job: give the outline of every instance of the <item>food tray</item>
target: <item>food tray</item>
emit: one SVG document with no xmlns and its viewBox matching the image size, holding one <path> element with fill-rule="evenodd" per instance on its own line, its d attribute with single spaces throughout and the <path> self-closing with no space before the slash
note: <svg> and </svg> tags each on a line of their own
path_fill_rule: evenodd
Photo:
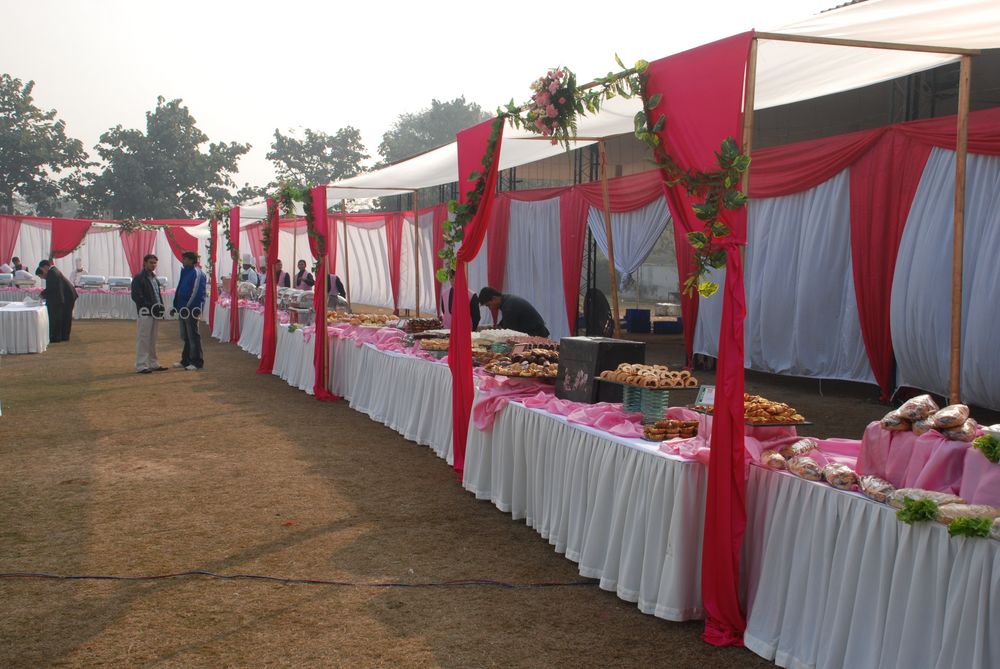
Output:
<svg viewBox="0 0 1000 669">
<path fill-rule="evenodd" d="M 610 379 L 606 379 L 598 376 L 595 380 L 602 382 L 623 386 L 625 388 L 634 388 L 644 390 L 673 391 L 696 391 L 700 389 L 701 385 L 690 387 L 679 386 L 658 388 L 651 388 L 622 382 Z"/>
<path fill-rule="evenodd" d="M 486 370 L 484 366 L 481 371 L 491 376 L 498 377 L 502 377 L 510 379 L 528 379 L 540 381 L 546 383 L 555 383 L 557 377 L 539 376 L 519 376 L 521 375 L 514 376 L 496 373 Z"/>
<path fill-rule="evenodd" d="M 809 426 L 813 425 L 814 423 L 810 421 L 790 422 L 755 423 L 744 421 L 744 425 L 752 427 L 786 427 Z M 714 414 L 697 408 L 693 405 L 688 405 L 686 408 L 697 413 L 710 416 L 713 416 Z"/>
</svg>

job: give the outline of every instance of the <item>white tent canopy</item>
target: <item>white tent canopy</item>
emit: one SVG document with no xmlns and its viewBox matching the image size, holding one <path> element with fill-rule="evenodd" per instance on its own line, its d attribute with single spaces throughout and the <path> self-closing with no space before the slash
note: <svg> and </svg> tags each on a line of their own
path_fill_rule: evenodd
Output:
<svg viewBox="0 0 1000 669">
<path fill-rule="evenodd" d="M 847 6 L 780 27 L 770 32 L 791 35 L 976 49 L 1000 47 L 1000 3 L 995 0 L 869 0 L 863 3 Z M 866 86 L 927 69 L 958 59 L 957 55 L 821 45 L 761 39 L 758 46 L 754 109 L 763 109 Z M 457 143 L 452 143 L 391 166 L 329 185 L 330 200 L 395 195 L 457 181 Z M 609 137 L 634 131 L 633 117 L 641 108 L 641 100 L 614 98 L 606 102 L 600 113 L 579 118 L 578 133 L 580 137 Z M 564 153 L 564 147 L 544 141 L 525 141 L 536 134 L 506 127 L 498 167 L 505 170 Z M 584 141 L 572 143 L 571 148 L 579 148 L 594 142 Z"/>
</svg>

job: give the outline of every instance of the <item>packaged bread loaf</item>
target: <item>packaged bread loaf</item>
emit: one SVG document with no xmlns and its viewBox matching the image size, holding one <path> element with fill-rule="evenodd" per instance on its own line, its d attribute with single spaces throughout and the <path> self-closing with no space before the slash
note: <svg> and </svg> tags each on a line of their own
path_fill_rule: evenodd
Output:
<svg viewBox="0 0 1000 669">
<path fill-rule="evenodd" d="M 760 460 L 762 465 L 771 469 L 778 470 L 782 470 L 787 469 L 786 459 L 779 453 L 773 450 L 766 450 L 761 453 Z"/>
<path fill-rule="evenodd" d="M 797 456 L 787 460 L 787 467 L 790 472 L 801 478 L 812 481 L 820 481 L 822 477 L 822 471 L 817 462 L 808 456 Z"/>
<path fill-rule="evenodd" d="M 961 426 L 969 417 L 969 408 L 963 404 L 956 404 L 945 407 L 933 414 L 934 424 L 936 428 L 943 430 L 957 428 Z"/>
<path fill-rule="evenodd" d="M 994 519 L 1000 517 L 1000 509 L 986 505 L 977 505 L 953 503 L 949 504 L 940 505 L 936 517 L 937 521 L 944 524 L 949 524 L 954 520 L 960 518 L 983 518 Z"/>
<path fill-rule="evenodd" d="M 860 489 L 865 496 L 873 500 L 881 503 L 885 503 L 889 495 L 895 491 L 895 487 L 887 481 L 881 478 L 869 475 L 860 477 L 859 484 Z"/>
<path fill-rule="evenodd" d="M 966 504 L 965 500 L 953 494 L 926 490 L 915 488 L 904 488 L 896 490 L 889 495 L 887 499 L 890 506 L 899 509 L 903 507 L 904 500 L 907 498 L 915 500 L 928 499 L 935 502 L 939 507 L 948 504 Z"/>
<path fill-rule="evenodd" d="M 908 431 L 910 428 L 910 423 L 900 415 L 899 410 L 893 410 L 884 416 L 881 420 L 881 426 L 888 431 Z"/>
<path fill-rule="evenodd" d="M 818 443 L 815 439 L 804 438 L 795 442 L 780 449 L 779 453 L 787 460 L 797 456 L 806 455 L 817 447 Z"/>
<path fill-rule="evenodd" d="M 975 439 L 978 428 L 978 424 L 972 419 L 968 419 L 960 426 L 956 428 L 942 430 L 942 434 L 948 439 L 958 441 L 967 442 L 971 442 Z"/>
<path fill-rule="evenodd" d="M 836 463 L 830 463 L 825 466 L 822 471 L 823 479 L 833 487 L 844 490 L 849 490 L 858 484 L 858 478 L 855 472 L 845 465 Z"/>
<path fill-rule="evenodd" d="M 922 435 L 934 429 L 934 423 L 932 415 L 916 421 L 912 424 L 911 428 L 914 434 L 918 435 Z"/>
<path fill-rule="evenodd" d="M 926 418 L 939 410 L 939 408 L 930 395 L 924 394 L 907 400 L 898 410 L 899 414 L 910 423 Z"/>
</svg>

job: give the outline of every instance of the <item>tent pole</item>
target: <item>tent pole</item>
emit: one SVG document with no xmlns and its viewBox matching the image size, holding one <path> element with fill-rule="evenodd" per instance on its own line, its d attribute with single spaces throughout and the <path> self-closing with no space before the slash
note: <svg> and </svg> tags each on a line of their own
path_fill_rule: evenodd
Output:
<svg viewBox="0 0 1000 669">
<path fill-rule="evenodd" d="M 758 39 L 837 46 L 890 50 L 961 55 L 980 55 L 980 50 L 976 49 L 890 42 L 848 39 L 764 32 L 757 32 L 755 36 Z"/>
<path fill-rule="evenodd" d="M 413 190 L 413 197 L 414 223 L 414 256 L 415 288 L 415 304 L 416 318 L 420 318 L 420 270 L 419 247 L 419 191 Z"/>
<path fill-rule="evenodd" d="M 961 366 L 961 331 L 964 231 L 967 150 L 968 142 L 968 120 L 970 100 L 971 56 L 966 55 L 961 58 L 960 69 L 957 131 L 956 140 L 956 162 L 953 231 L 952 286 L 951 324 L 951 346 L 949 396 L 949 402 L 953 404 L 960 402 Z"/>
<path fill-rule="evenodd" d="M 606 153 L 605 140 L 598 141 L 600 161 L 600 175 L 601 179 L 605 229 L 607 240 L 612 311 L 614 322 L 614 335 L 616 339 L 621 337 L 618 297 L 617 278 L 614 257 L 610 202 L 606 169 Z"/>
<path fill-rule="evenodd" d="M 344 249 L 345 277 L 345 286 L 347 295 L 346 297 L 349 309 L 353 311 L 351 296 L 350 281 L 349 258 L 349 249 L 347 221 L 346 199 L 341 199 L 341 207 L 343 215 Z"/>
<path fill-rule="evenodd" d="M 754 107 L 758 40 L 755 36 L 751 41 L 747 67 L 744 102 L 744 114 L 742 132 L 742 151 L 744 155 L 750 156 L 752 151 L 753 137 Z M 743 174 L 741 182 L 741 190 L 749 196 L 749 184 L 750 172 L 749 167 Z M 745 244 L 740 246 L 741 258 L 745 271 L 745 252 L 746 248 Z"/>
<path fill-rule="evenodd" d="M 293 229 L 293 261 L 291 269 L 294 271 L 291 275 L 293 278 L 297 272 L 297 250 L 298 228 L 299 227 L 298 223 L 295 223 Z M 292 282 L 293 289 L 298 287 Z"/>
</svg>

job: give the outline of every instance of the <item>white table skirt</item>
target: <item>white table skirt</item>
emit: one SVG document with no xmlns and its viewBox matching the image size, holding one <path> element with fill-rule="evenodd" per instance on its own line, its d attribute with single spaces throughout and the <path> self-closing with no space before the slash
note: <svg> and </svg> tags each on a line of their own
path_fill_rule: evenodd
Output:
<svg viewBox="0 0 1000 669">
<path fill-rule="evenodd" d="M 229 318 L 230 310 L 228 306 L 224 306 L 220 303 L 216 303 L 214 313 L 214 325 L 212 331 L 212 337 L 224 343 L 229 342 Z"/>
<path fill-rule="evenodd" d="M 250 309 L 240 308 L 241 324 L 241 332 L 239 342 L 240 348 L 259 358 L 261 354 L 264 323 L 264 313 Z"/>
<path fill-rule="evenodd" d="M 1000 667 L 1000 541 L 949 537 L 946 526 L 931 522 L 910 526 L 898 521 L 892 508 L 855 495 L 752 466 L 747 495 L 748 526 L 744 550 L 748 609 L 747 648 L 783 667 L 949 668 Z"/>
<path fill-rule="evenodd" d="M 132 300 L 130 291 L 107 293 L 89 292 L 84 289 L 78 289 L 78 297 L 74 310 L 74 320 L 101 319 L 124 320 L 135 320 L 137 315 L 136 305 Z M 3 288 L 0 292 L 0 300 L 20 301 L 29 295 L 32 299 L 41 300 L 39 289 L 30 290 Z M 172 303 L 173 290 L 163 290 L 163 296 L 168 305 Z"/>
<path fill-rule="evenodd" d="M 451 378 L 448 366 L 393 352 L 381 351 L 371 345 L 356 346 L 354 342 L 331 337 L 331 391 L 348 400 L 352 408 L 398 432 L 407 439 L 429 447 L 449 464 L 453 464 L 451 409 Z"/>
<path fill-rule="evenodd" d="M 464 486 L 483 498 L 487 493 L 495 505 L 535 529 L 561 553 L 578 564 L 581 575 L 601 580 L 599 586 L 638 606 L 643 612 L 670 620 L 687 620 L 703 617 L 700 592 L 700 566 L 707 469 L 698 463 L 668 456 L 639 440 L 622 439 L 567 422 L 564 418 L 511 402 L 496 418 L 492 433 L 485 434 L 471 426 L 467 449 Z"/>
<path fill-rule="evenodd" d="M 291 386 L 312 395 L 314 394 L 314 386 L 315 372 L 313 364 L 313 351 L 314 339 L 306 343 L 302 330 L 298 329 L 290 333 L 287 326 L 277 327 L 275 362 L 272 368 L 272 373 L 285 381 Z"/>
<path fill-rule="evenodd" d="M 45 351 L 49 343 L 49 322 L 46 307 L 27 307 L 11 304 L 0 309 L 0 354 L 15 354 L 40 353 Z"/>
</svg>

